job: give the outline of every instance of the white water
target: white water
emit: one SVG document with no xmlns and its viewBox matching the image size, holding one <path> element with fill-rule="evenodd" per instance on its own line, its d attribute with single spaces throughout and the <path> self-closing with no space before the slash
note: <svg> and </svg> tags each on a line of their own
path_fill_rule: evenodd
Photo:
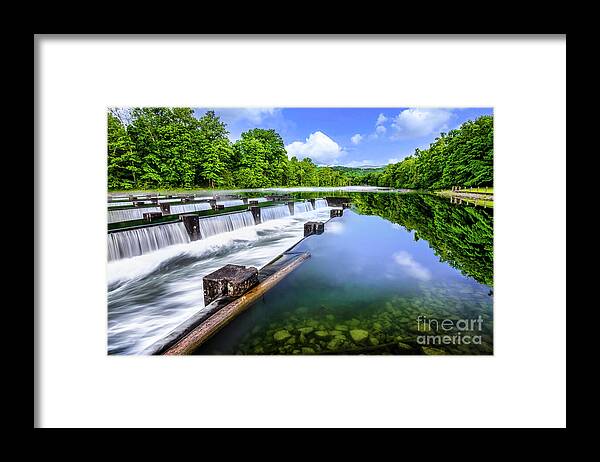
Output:
<svg viewBox="0 0 600 462">
<path fill-rule="evenodd" d="M 291 215 L 289 209 L 288 205 L 278 205 L 280 206 L 264 207 L 260 209 L 261 215 L 261 220 L 263 223 L 272 220 L 288 217 Z"/>
<path fill-rule="evenodd" d="M 296 214 L 309 212 L 314 210 L 312 203 L 308 201 L 304 201 L 306 202 L 296 202 L 294 205 L 294 213 Z"/>
<path fill-rule="evenodd" d="M 316 199 L 315 202 L 315 209 L 318 209 L 323 208 L 328 206 L 327 201 L 324 199 Z"/>
<path fill-rule="evenodd" d="M 108 207 L 115 207 L 128 206 L 132 206 L 133 204 L 133 202 L 108 202 Z"/>
<path fill-rule="evenodd" d="M 240 200 L 231 200 L 217 201 L 217 204 L 221 204 L 225 206 L 226 208 L 229 207 L 244 205 L 244 204 L 243 200 L 239 199 Z"/>
<path fill-rule="evenodd" d="M 199 211 L 210 210 L 211 208 L 209 203 L 203 202 L 205 203 L 194 203 L 170 206 L 170 215 Z"/>
<path fill-rule="evenodd" d="M 255 221 L 251 212 L 245 211 L 247 212 L 242 212 L 216 216 L 212 217 L 201 218 L 199 221 L 200 229 L 200 233 L 203 239 L 214 235 L 233 231 L 241 228 L 255 225 Z"/>
<path fill-rule="evenodd" d="M 120 210 L 108 210 L 108 223 L 112 223 L 126 221 L 130 221 L 134 220 L 143 219 L 143 213 L 152 212 L 159 212 L 161 211 L 159 207 L 143 207 L 141 208 L 136 208 Z"/>
<path fill-rule="evenodd" d="M 108 260 L 111 261 L 123 258 L 129 258 L 151 252 L 171 245 L 191 242 L 183 222 L 178 222 L 169 224 L 147 227 L 111 233 L 108 234 Z"/>
<path fill-rule="evenodd" d="M 299 241 L 303 235 L 303 223 L 309 220 L 326 220 L 329 216 L 329 208 L 267 222 L 256 226 L 246 226 L 231 232 L 223 233 L 185 244 L 174 245 L 148 254 L 109 263 L 107 268 L 108 280 L 108 351 L 112 354 L 138 354 L 147 347 L 165 336 L 178 325 L 203 307 L 203 296 L 202 277 L 227 264 L 261 267 Z"/>
</svg>

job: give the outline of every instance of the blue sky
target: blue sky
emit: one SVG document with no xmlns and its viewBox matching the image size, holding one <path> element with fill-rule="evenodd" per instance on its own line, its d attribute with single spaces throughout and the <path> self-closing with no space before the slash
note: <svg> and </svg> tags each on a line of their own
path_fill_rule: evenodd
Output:
<svg viewBox="0 0 600 462">
<path fill-rule="evenodd" d="M 414 152 L 416 148 L 426 149 L 439 133 L 459 127 L 465 121 L 493 113 L 492 108 L 399 108 L 212 108 L 227 125 L 232 142 L 239 139 L 241 133 L 252 128 L 274 129 L 283 137 L 289 157 L 295 154 L 297 158 L 309 157 L 316 163 L 322 165 L 377 166 L 399 161 Z M 195 108 L 196 117 L 201 117 L 209 108 Z"/>
</svg>

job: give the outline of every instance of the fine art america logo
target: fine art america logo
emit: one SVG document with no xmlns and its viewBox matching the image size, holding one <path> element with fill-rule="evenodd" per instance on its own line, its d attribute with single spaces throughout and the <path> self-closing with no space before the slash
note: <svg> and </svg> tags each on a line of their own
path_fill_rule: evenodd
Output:
<svg viewBox="0 0 600 462">
<path fill-rule="evenodd" d="M 481 345 L 482 341 L 482 330 L 483 320 L 481 316 L 475 319 L 436 319 L 421 315 L 417 317 L 417 329 L 420 335 L 417 335 L 417 343 L 424 345 L 444 345 L 476 344 Z"/>
</svg>

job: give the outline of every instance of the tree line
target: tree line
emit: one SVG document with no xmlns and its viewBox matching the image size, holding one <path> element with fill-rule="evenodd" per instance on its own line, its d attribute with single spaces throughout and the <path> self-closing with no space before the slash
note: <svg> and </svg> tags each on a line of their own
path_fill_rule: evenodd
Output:
<svg viewBox="0 0 600 462">
<path fill-rule="evenodd" d="M 283 140 L 276 131 L 256 128 L 242 133 L 240 139 L 235 142 L 229 140 L 227 127 L 213 111 L 208 111 L 198 120 L 191 108 L 135 108 L 126 112 L 111 109 L 108 113 L 108 187 L 112 190 L 159 188 L 229 187 L 252 188 L 283 186 L 341 186 L 350 184 L 348 176 L 331 168 L 316 166 L 310 158 L 299 160 L 295 157 L 288 159 Z"/>
<path fill-rule="evenodd" d="M 198 120 L 192 108 L 135 108 L 129 111 L 109 110 L 108 115 L 108 187 L 112 190 L 203 187 L 242 188 L 367 185 L 413 189 L 442 189 L 454 186 L 491 186 L 493 182 L 493 116 L 483 116 L 447 133 L 441 133 L 426 150 L 416 149 L 414 154 L 397 163 L 375 169 L 316 166 L 309 157 L 299 160 L 295 157 L 288 159 L 283 140 L 275 130 L 255 128 L 242 133 L 240 139 L 234 142 L 229 140 L 227 127 L 213 111 L 208 111 Z"/>
<path fill-rule="evenodd" d="M 468 276 L 472 277 L 480 283 L 493 286 L 493 210 L 479 207 L 452 207 L 447 201 L 433 195 L 409 194 L 358 194 L 353 196 L 352 202 L 362 214 L 377 215 L 402 226 L 409 231 L 415 230 L 415 240 L 424 239 L 441 259 Z"/>
<path fill-rule="evenodd" d="M 477 186 L 493 186 L 493 116 L 482 116 L 473 121 L 467 121 L 458 128 L 445 133 L 441 133 L 426 150 L 416 149 L 414 154 L 407 157 L 400 162 L 388 165 L 382 172 L 373 172 L 364 177 L 365 184 L 395 188 L 418 189 L 445 189 L 454 186 L 472 187 Z"/>
</svg>

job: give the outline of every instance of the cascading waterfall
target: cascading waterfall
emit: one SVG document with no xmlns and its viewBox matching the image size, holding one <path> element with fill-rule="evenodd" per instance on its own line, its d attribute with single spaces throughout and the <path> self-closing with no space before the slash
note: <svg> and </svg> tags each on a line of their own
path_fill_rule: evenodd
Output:
<svg viewBox="0 0 600 462">
<path fill-rule="evenodd" d="M 217 201 L 217 204 L 221 204 L 225 206 L 226 207 L 231 207 L 235 206 L 244 205 L 244 204 L 243 200 L 239 199 L 241 200 L 231 200 Z"/>
<path fill-rule="evenodd" d="M 254 226 L 255 222 L 252 213 L 248 211 L 245 212 L 235 213 L 210 217 L 199 219 L 200 233 L 201 237 L 204 238 L 218 234 L 232 231 L 249 226 Z"/>
<path fill-rule="evenodd" d="M 324 199 L 316 199 L 315 202 L 315 209 L 318 209 L 323 208 L 328 206 L 328 204 L 326 200 Z"/>
<path fill-rule="evenodd" d="M 159 212 L 162 210 L 158 207 L 146 207 L 142 208 L 135 208 L 119 210 L 108 210 L 108 223 L 111 223 L 143 219 L 143 213 L 152 212 Z"/>
<path fill-rule="evenodd" d="M 271 220 L 278 219 L 286 217 L 291 216 L 288 205 L 281 205 L 279 206 L 267 207 L 261 208 L 261 221 L 264 222 Z"/>
<path fill-rule="evenodd" d="M 298 202 L 294 203 L 294 214 L 305 213 L 311 211 L 315 210 L 314 209 L 311 202 L 307 201 L 303 202 Z"/>
<path fill-rule="evenodd" d="M 182 221 L 181 222 L 135 229 L 110 233 L 108 235 L 108 259 L 109 261 L 132 257 L 148 253 L 171 245 L 190 242 L 190 238 Z"/>
<path fill-rule="evenodd" d="M 175 205 L 170 207 L 170 215 L 199 211 L 210 210 L 211 207 L 209 203 L 189 203 L 191 204 Z"/>
<path fill-rule="evenodd" d="M 133 204 L 133 202 L 108 202 L 108 207 L 117 207 L 128 206 L 132 206 Z"/>
<path fill-rule="evenodd" d="M 256 198 L 248 198 L 248 201 L 257 201 L 258 203 L 262 202 L 266 202 L 269 201 L 265 198 L 263 197 L 260 197 Z"/>
</svg>

